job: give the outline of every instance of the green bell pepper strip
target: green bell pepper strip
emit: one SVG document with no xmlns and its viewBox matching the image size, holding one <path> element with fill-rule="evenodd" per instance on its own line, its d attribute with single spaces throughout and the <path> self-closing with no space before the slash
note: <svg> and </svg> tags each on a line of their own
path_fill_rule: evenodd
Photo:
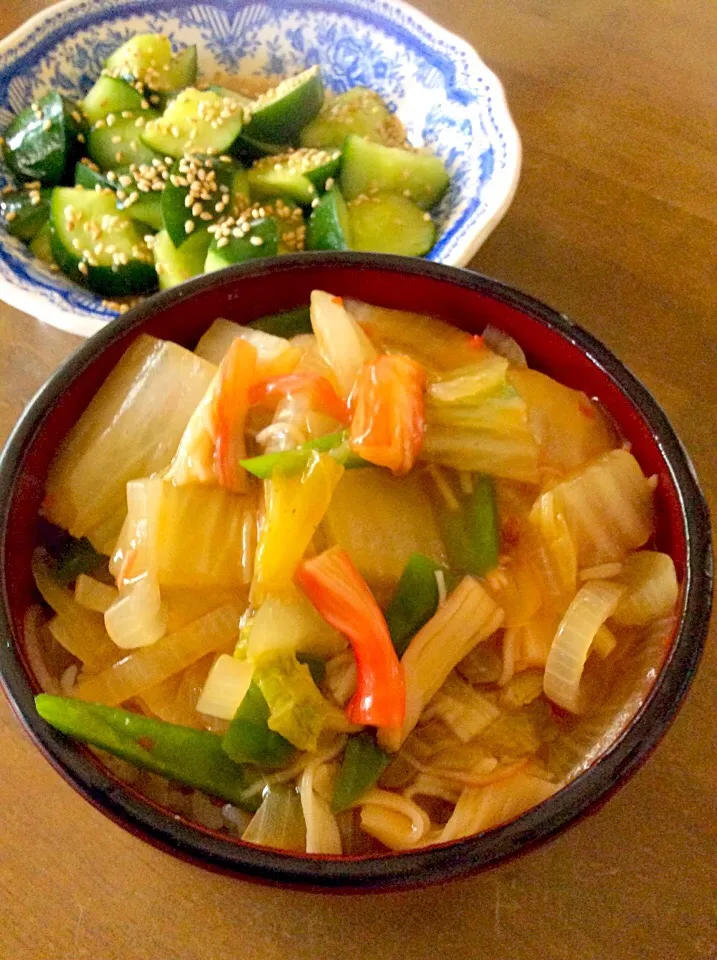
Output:
<svg viewBox="0 0 717 960">
<path fill-rule="evenodd" d="M 252 781 L 243 768 L 230 760 L 222 748 L 222 739 L 211 733 L 168 723 L 119 709 L 69 698 L 40 694 L 35 698 L 36 708 L 40 716 L 55 728 L 85 743 L 107 751 L 139 767 L 228 801 L 252 812 L 258 808 L 261 798 L 259 794 L 246 799 L 244 794 Z"/>
<path fill-rule="evenodd" d="M 268 724 L 270 713 L 269 707 L 257 684 L 252 682 L 221 742 L 222 748 L 228 757 L 236 763 L 253 763 L 265 769 L 275 769 L 284 766 L 296 752 L 295 747 L 279 734 L 270 730 Z"/>
<path fill-rule="evenodd" d="M 306 306 L 256 319 L 247 325 L 251 327 L 281 337 L 290 338 L 299 334 L 312 333 L 312 329 L 309 306 Z"/>
<path fill-rule="evenodd" d="M 403 655 L 412 638 L 418 631 L 435 613 L 439 602 L 439 592 L 435 573 L 444 568 L 438 563 L 419 553 L 414 553 L 407 562 L 385 615 L 386 620 L 394 647 L 399 658 Z"/>
<path fill-rule="evenodd" d="M 348 447 L 346 432 L 337 432 L 306 442 L 293 449 L 270 454 L 266 454 L 240 461 L 241 465 L 250 473 L 262 479 L 269 478 L 275 469 L 286 476 L 302 472 L 314 452 L 328 452 L 346 469 L 373 466 L 369 462 L 355 454 Z"/>
<path fill-rule="evenodd" d="M 448 554 L 450 567 L 458 572 L 482 577 L 498 566 L 500 546 L 500 531 L 494 479 L 485 475 L 476 475 L 473 491 L 459 510 L 443 509 L 440 520 L 444 541 Z"/>
<path fill-rule="evenodd" d="M 51 566 L 51 576 L 58 582 L 64 585 L 74 582 L 80 574 L 91 574 L 107 561 L 107 557 L 97 552 L 88 539 L 84 537 L 80 539 L 70 538 L 62 547 L 59 554 Z"/>
<path fill-rule="evenodd" d="M 365 731 L 349 738 L 335 782 L 331 805 L 333 811 L 337 813 L 349 808 L 369 790 L 374 786 L 390 761 L 390 756 L 377 746 L 372 735 Z"/>
</svg>

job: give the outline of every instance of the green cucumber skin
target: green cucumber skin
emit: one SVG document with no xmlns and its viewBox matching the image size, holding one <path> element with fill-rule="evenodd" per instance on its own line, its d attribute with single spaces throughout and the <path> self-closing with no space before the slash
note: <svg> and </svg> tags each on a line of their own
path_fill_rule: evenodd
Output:
<svg viewBox="0 0 717 960">
<path fill-rule="evenodd" d="M 399 195 L 385 194 L 348 204 L 351 243 L 352 250 L 387 253 L 411 256 L 424 256 L 435 243 L 436 229 L 428 214 L 424 213 L 416 204 Z"/>
<path fill-rule="evenodd" d="M 26 243 L 30 243 L 37 235 L 49 218 L 51 188 L 42 188 L 40 192 L 40 203 L 32 204 L 29 192 L 22 190 L 3 195 L 0 199 L 0 214 L 8 233 Z"/>
<path fill-rule="evenodd" d="M 428 210 L 437 204 L 449 186 L 448 174 L 439 158 L 429 154 L 413 152 L 399 148 L 385 146 L 352 135 L 347 138 L 344 148 L 341 175 L 341 189 L 347 202 L 361 196 L 376 193 L 394 193 L 409 198 L 422 209 Z"/>
<path fill-rule="evenodd" d="M 175 185 L 171 178 L 181 174 L 179 169 L 181 161 L 177 160 L 173 165 L 170 172 L 170 178 L 161 194 L 161 227 L 167 231 L 175 247 L 180 248 L 191 234 L 186 232 L 186 223 L 191 220 L 194 225 L 193 230 L 200 229 L 219 219 L 220 215 L 235 215 L 232 202 L 221 214 L 216 211 L 215 206 L 221 194 L 218 189 L 212 200 L 203 202 L 203 209 L 212 214 L 212 220 L 203 220 L 200 215 L 193 215 L 190 208 L 186 207 L 185 200 L 189 192 L 189 187 Z M 240 175 L 244 172 L 236 163 L 220 161 L 214 158 L 196 158 L 204 161 L 214 169 L 217 183 L 226 186 L 233 196 L 235 189 L 245 189 L 246 179 Z"/>
<path fill-rule="evenodd" d="M 63 181 L 67 169 L 77 150 L 77 137 L 83 127 L 70 116 L 77 108 L 54 91 L 37 101 L 40 119 L 31 107 L 25 108 L 8 126 L 4 132 L 5 141 L 4 158 L 8 167 L 20 180 L 29 181 L 39 180 L 44 186 L 55 186 Z"/>
<path fill-rule="evenodd" d="M 211 272 L 222 269 L 231 265 L 278 254 L 279 238 L 279 229 L 276 219 L 271 217 L 254 220 L 251 231 L 241 239 L 232 237 L 227 245 L 223 247 L 218 247 L 216 237 L 212 240 L 205 263 L 204 272 Z M 262 241 L 262 245 L 255 245 L 251 243 L 250 237 L 259 237 Z"/>
<path fill-rule="evenodd" d="M 128 82 L 120 78 L 109 77 L 103 74 L 98 79 L 88 93 L 83 102 L 83 110 L 89 122 L 93 124 L 111 114 L 120 114 L 124 111 L 141 112 L 142 95 Z"/>
<path fill-rule="evenodd" d="M 338 251 L 351 249 L 348 213 L 345 202 L 338 188 L 334 187 L 321 198 L 318 204 L 312 211 L 307 224 L 306 245 L 307 250 L 333 250 Z"/>
<path fill-rule="evenodd" d="M 192 234 L 179 249 L 175 248 L 166 231 L 161 231 L 156 238 L 153 247 L 155 262 L 161 290 L 168 289 L 204 272 L 204 266 L 211 238 L 211 234 L 205 229 Z"/>
<path fill-rule="evenodd" d="M 247 125 L 243 129 L 244 136 L 266 143 L 293 144 L 298 137 L 302 128 L 315 118 L 321 108 L 324 98 L 324 90 L 320 70 L 303 79 L 303 83 L 293 88 L 289 92 L 258 107 Z M 281 83 L 277 89 L 281 90 Z"/>
<path fill-rule="evenodd" d="M 143 115 L 146 123 L 160 115 L 155 111 L 143 111 L 135 117 L 118 119 L 111 127 L 105 125 L 92 127 L 87 138 L 87 154 L 103 170 L 115 170 L 132 163 L 140 164 L 149 163 L 156 158 L 163 159 L 162 155 L 152 150 L 143 143 L 140 137 L 141 128 L 136 127 L 136 118 Z M 120 136 L 120 141 L 113 144 L 113 138 Z"/>
<path fill-rule="evenodd" d="M 87 189 L 94 189 L 98 186 L 102 189 L 109 189 L 116 193 L 117 187 L 117 183 L 109 180 L 105 173 L 99 170 L 94 170 L 86 164 L 78 161 L 75 168 L 74 182 L 76 186 L 81 186 Z"/>
<path fill-rule="evenodd" d="M 105 296 L 113 297 L 144 293 L 155 289 L 157 285 L 157 275 L 153 264 L 134 259 L 123 265 L 109 266 L 88 266 L 86 275 L 79 268 L 81 259 L 65 238 L 66 230 L 64 216 L 65 205 L 72 205 L 73 200 L 77 203 L 77 188 L 57 188 L 53 191 L 50 214 L 52 255 L 63 273 L 77 283 Z M 105 204 L 108 199 L 105 194 L 98 194 L 95 201 L 93 191 L 83 191 L 87 194 L 82 203 Z M 137 232 L 132 240 L 142 241 L 141 233 Z M 110 233 L 102 239 L 105 243 L 113 239 Z M 118 219 L 125 215 L 117 211 Z M 114 197 L 110 199 L 114 209 Z"/>
</svg>

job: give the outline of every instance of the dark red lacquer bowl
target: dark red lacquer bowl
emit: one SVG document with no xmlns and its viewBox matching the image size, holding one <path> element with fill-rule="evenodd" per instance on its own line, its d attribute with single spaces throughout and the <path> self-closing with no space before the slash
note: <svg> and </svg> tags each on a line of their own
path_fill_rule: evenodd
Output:
<svg viewBox="0 0 717 960">
<path fill-rule="evenodd" d="M 345 253 L 307 254 L 259 261 L 200 278 L 147 300 L 88 341 L 53 375 L 26 410 L 0 457 L 0 673 L 4 689 L 23 724 L 47 759 L 87 799 L 116 822 L 149 842 L 201 865 L 257 880 L 325 890 L 388 889 L 441 881 L 490 866 L 553 835 L 598 802 L 629 775 L 659 741 L 676 712 L 695 673 L 708 624 L 712 590 L 712 562 L 709 515 L 689 459 L 659 406 L 648 392 L 603 345 L 563 316 L 529 297 L 472 272 L 409 258 Z M 657 474 L 658 546 L 673 556 L 682 585 L 678 625 L 650 691 L 629 725 L 590 768 L 549 800 L 506 825 L 465 840 L 416 852 L 361 858 L 334 858 L 290 855 L 245 844 L 175 817 L 116 779 L 86 750 L 43 723 L 34 711 L 33 696 L 39 689 L 23 650 L 23 617 L 34 596 L 29 562 L 36 538 L 36 520 L 49 461 L 58 445 L 134 337 L 142 331 L 192 347 L 217 316 L 242 322 L 307 303 L 315 288 L 385 306 L 432 314 L 474 333 L 490 322 L 518 339 L 533 366 L 599 400 L 619 426 L 646 474 Z"/>
</svg>

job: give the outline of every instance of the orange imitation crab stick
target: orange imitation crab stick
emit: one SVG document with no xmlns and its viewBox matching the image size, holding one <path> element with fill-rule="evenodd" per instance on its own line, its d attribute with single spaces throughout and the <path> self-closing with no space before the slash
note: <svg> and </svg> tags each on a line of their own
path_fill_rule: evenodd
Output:
<svg viewBox="0 0 717 960">
<path fill-rule="evenodd" d="M 369 588 L 344 550 L 334 547 L 300 564 L 294 580 L 324 619 L 349 639 L 356 661 L 357 673 L 356 692 L 346 708 L 347 717 L 353 723 L 373 725 L 382 728 L 401 729 L 405 713 L 405 691 L 403 673 L 393 646 L 385 619 Z"/>
<path fill-rule="evenodd" d="M 382 355 L 363 366 L 358 375 L 351 398 L 352 418 L 349 437 L 351 449 L 367 461 L 390 469 L 398 476 L 410 471 L 420 451 L 424 427 L 424 394 L 426 377 L 424 369 L 411 358 L 401 355 Z"/>
<path fill-rule="evenodd" d="M 305 393 L 309 395 L 312 407 L 343 423 L 348 423 L 348 411 L 344 402 L 339 396 L 329 380 L 318 374 L 307 372 L 295 372 L 289 374 L 268 378 L 254 384 L 249 391 L 249 405 L 257 405 L 275 407 L 280 399 L 290 394 Z"/>
</svg>

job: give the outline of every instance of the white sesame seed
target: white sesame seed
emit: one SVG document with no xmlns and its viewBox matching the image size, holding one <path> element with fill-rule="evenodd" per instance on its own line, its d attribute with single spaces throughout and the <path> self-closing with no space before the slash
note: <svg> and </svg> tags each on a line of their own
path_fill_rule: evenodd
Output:
<svg viewBox="0 0 717 960">
<path fill-rule="evenodd" d="M 190 234 L 194 231 L 195 225 L 193 220 L 186 220 L 184 225 L 185 233 Z"/>
</svg>

